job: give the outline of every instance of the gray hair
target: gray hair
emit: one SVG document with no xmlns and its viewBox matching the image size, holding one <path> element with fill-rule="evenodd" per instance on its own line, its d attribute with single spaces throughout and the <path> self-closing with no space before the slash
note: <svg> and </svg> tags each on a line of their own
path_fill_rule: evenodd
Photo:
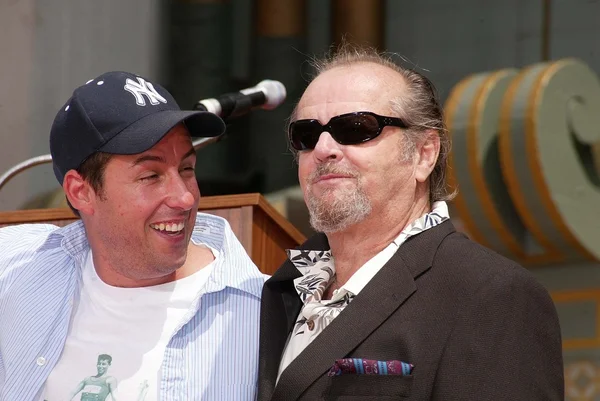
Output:
<svg viewBox="0 0 600 401">
<path fill-rule="evenodd" d="M 440 152 L 434 168 L 429 178 L 429 202 L 452 200 L 456 194 L 456 190 L 452 192 L 446 183 L 448 157 L 451 145 L 447 129 L 444 120 L 442 107 L 438 99 L 436 90 L 432 82 L 422 74 L 412 69 L 405 68 L 394 61 L 390 55 L 379 52 L 374 48 L 355 45 L 344 42 L 327 57 L 320 59 L 314 59 L 310 62 L 315 71 L 313 79 L 326 71 L 339 67 L 346 67 L 358 64 L 367 63 L 377 64 L 391 69 L 399 74 L 403 79 L 407 88 L 406 92 L 390 100 L 392 112 L 405 121 L 410 128 L 403 130 L 407 145 L 404 150 L 404 157 L 408 159 L 413 156 L 418 143 L 426 139 L 427 135 L 432 131 L 436 132 L 440 140 Z M 290 122 L 295 120 L 296 107 L 291 115 Z M 293 154 L 297 157 L 297 152 L 292 149 Z"/>
</svg>

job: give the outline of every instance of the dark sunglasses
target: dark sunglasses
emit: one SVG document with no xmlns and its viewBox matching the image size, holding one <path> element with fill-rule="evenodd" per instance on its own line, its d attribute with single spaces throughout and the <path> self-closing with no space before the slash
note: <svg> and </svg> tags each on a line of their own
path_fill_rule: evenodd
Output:
<svg viewBox="0 0 600 401">
<path fill-rule="evenodd" d="M 315 148 L 320 136 L 324 132 L 328 132 L 337 143 L 344 145 L 353 145 L 363 143 L 374 139 L 379 136 L 385 126 L 394 126 L 404 128 L 408 128 L 408 126 L 401 118 L 381 116 L 371 112 L 362 111 L 339 115 L 331 118 L 327 124 L 323 125 L 316 119 L 310 119 L 298 120 L 290 124 L 288 134 L 291 145 L 295 150 L 311 150 Z"/>
</svg>

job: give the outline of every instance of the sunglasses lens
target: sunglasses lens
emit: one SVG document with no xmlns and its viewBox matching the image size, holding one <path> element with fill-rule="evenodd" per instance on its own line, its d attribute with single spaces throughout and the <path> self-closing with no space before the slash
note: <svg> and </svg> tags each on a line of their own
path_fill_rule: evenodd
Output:
<svg viewBox="0 0 600 401">
<path fill-rule="evenodd" d="M 318 141 L 320 135 L 323 131 L 323 128 L 319 122 L 315 120 L 300 120 L 291 124 L 290 129 L 290 140 L 292 147 L 296 150 L 314 149 Z"/>
<path fill-rule="evenodd" d="M 330 131 L 331 136 L 339 143 L 343 145 L 350 145 L 359 144 L 375 138 L 380 134 L 380 126 L 377 117 L 368 112 L 358 112 L 355 113 L 333 117 L 330 121 L 327 127 L 322 126 L 318 120 L 299 120 L 291 124 L 289 132 L 289 136 L 292 147 L 297 150 L 301 150 L 314 149 L 322 132 L 326 131 Z"/>
<path fill-rule="evenodd" d="M 354 114 L 350 115 L 342 116 L 331 121 L 332 135 L 340 144 L 349 145 L 362 143 L 377 137 L 379 130 L 379 124 L 377 120 L 373 115 L 367 114 Z"/>
</svg>

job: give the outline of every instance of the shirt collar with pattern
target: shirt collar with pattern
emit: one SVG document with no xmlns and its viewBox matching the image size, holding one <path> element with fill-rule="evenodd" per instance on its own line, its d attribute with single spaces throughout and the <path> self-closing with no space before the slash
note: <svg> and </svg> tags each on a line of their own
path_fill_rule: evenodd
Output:
<svg viewBox="0 0 600 401">
<path fill-rule="evenodd" d="M 449 219 L 449 214 L 447 205 L 444 201 L 434 202 L 431 212 L 425 214 L 408 225 L 387 247 L 365 263 L 332 297 L 331 302 L 336 302 L 348 295 L 353 296 L 357 295 L 390 259 L 402 244 L 409 238 L 427 230 Z M 307 250 L 287 250 L 289 259 L 303 276 L 294 279 L 294 285 L 302 301 L 306 303 L 308 298 L 320 300 L 325 290 L 331 283 L 335 275 L 335 262 L 330 250 L 325 251 Z"/>
</svg>

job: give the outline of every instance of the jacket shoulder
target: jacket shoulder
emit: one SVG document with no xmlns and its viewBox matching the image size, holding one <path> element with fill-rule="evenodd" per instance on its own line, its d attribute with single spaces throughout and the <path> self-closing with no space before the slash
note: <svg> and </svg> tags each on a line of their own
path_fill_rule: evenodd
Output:
<svg viewBox="0 0 600 401">
<path fill-rule="evenodd" d="M 459 287 L 468 288 L 472 291 L 486 284 L 496 284 L 501 286 L 510 284 L 519 283 L 528 287 L 535 287 L 542 291 L 546 291 L 532 273 L 518 263 L 468 238 L 464 234 L 455 232 L 445 238 L 440 245 L 434 259 L 432 268 L 438 271 L 448 280 Z"/>
</svg>

